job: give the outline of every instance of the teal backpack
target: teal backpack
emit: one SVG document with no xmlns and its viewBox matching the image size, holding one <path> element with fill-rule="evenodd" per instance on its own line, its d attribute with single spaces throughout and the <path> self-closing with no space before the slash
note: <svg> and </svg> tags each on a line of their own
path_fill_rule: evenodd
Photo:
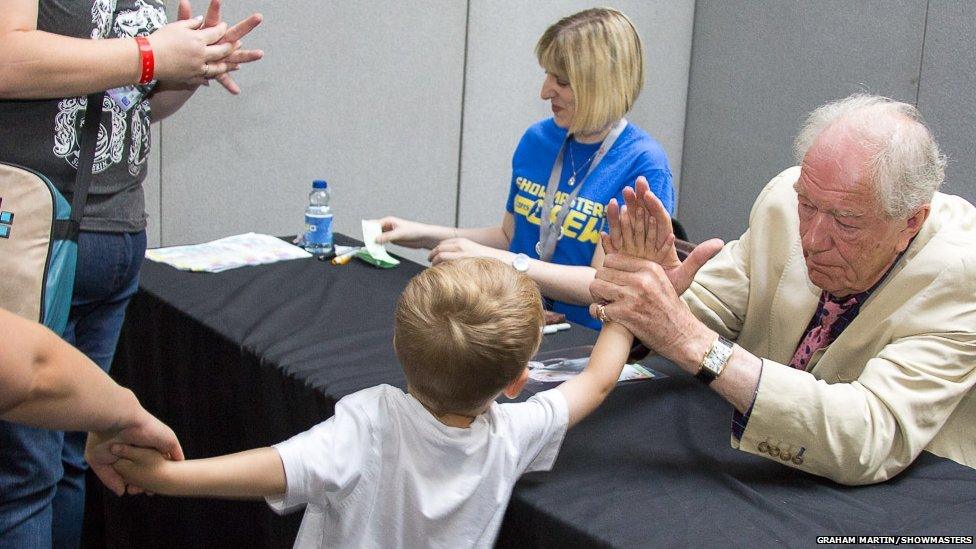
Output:
<svg viewBox="0 0 976 549">
<path fill-rule="evenodd" d="M 46 176 L 27 168 L 0 161 L 0 307 L 31 320 L 40 322 L 61 336 L 67 324 L 75 277 L 78 232 L 92 177 L 96 138 L 102 111 L 103 92 L 90 95 L 81 137 L 81 149 L 72 204 L 68 202 Z"/>
</svg>

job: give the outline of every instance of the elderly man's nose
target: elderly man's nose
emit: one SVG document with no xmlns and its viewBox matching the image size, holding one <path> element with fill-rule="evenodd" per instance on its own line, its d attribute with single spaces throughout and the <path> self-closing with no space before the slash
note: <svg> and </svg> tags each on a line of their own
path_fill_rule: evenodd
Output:
<svg viewBox="0 0 976 549">
<path fill-rule="evenodd" d="M 803 236 L 803 243 L 807 251 L 821 251 L 827 249 L 833 244 L 828 229 L 828 221 L 825 215 L 818 213 L 811 219 L 810 224 Z"/>
</svg>

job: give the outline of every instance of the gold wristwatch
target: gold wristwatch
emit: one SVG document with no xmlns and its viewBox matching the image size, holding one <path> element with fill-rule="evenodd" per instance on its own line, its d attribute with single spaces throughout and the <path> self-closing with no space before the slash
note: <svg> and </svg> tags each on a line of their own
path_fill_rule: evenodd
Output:
<svg viewBox="0 0 976 549">
<path fill-rule="evenodd" d="M 706 353 L 695 376 L 698 379 L 709 385 L 712 381 L 720 376 L 724 370 L 731 356 L 734 344 L 723 337 L 719 336 Z"/>
</svg>

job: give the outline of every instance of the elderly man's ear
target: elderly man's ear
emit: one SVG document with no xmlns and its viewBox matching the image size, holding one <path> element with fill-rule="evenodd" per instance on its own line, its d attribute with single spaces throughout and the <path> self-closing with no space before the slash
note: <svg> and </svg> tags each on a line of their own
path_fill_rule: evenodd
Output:
<svg viewBox="0 0 976 549">
<path fill-rule="evenodd" d="M 905 220 L 905 227 L 901 229 L 900 236 L 897 249 L 899 253 L 903 252 L 908 246 L 912 239 L 920 230 L 929 215 L 931 207 L 930 204 L 925 204 L 914 214 Z"/>
</svg>

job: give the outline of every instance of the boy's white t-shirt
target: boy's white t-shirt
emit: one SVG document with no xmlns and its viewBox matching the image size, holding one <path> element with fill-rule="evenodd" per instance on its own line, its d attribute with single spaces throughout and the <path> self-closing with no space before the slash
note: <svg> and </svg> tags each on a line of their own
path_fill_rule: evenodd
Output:
<svg viewBox="0 0 976 549">
<path fill-rule="evenodd" d="M 350 395 L 338 401 L 334 416 L 311 429 L 275 446 L 283 463 L 288 487 L 285 496 L 267 499 L 274 511 L 283 513 L 308 504 L 294 547 L 492 547 L 516 480 L 525 472 L 551 469 L 568 426 L 568 409 L 564 396 L 556 389 L 539 393 L 523 403 L 493 404 L 466 429 L 443 425 L 413 397 L 390 385 L 380 385 Z"/>
</svg>

